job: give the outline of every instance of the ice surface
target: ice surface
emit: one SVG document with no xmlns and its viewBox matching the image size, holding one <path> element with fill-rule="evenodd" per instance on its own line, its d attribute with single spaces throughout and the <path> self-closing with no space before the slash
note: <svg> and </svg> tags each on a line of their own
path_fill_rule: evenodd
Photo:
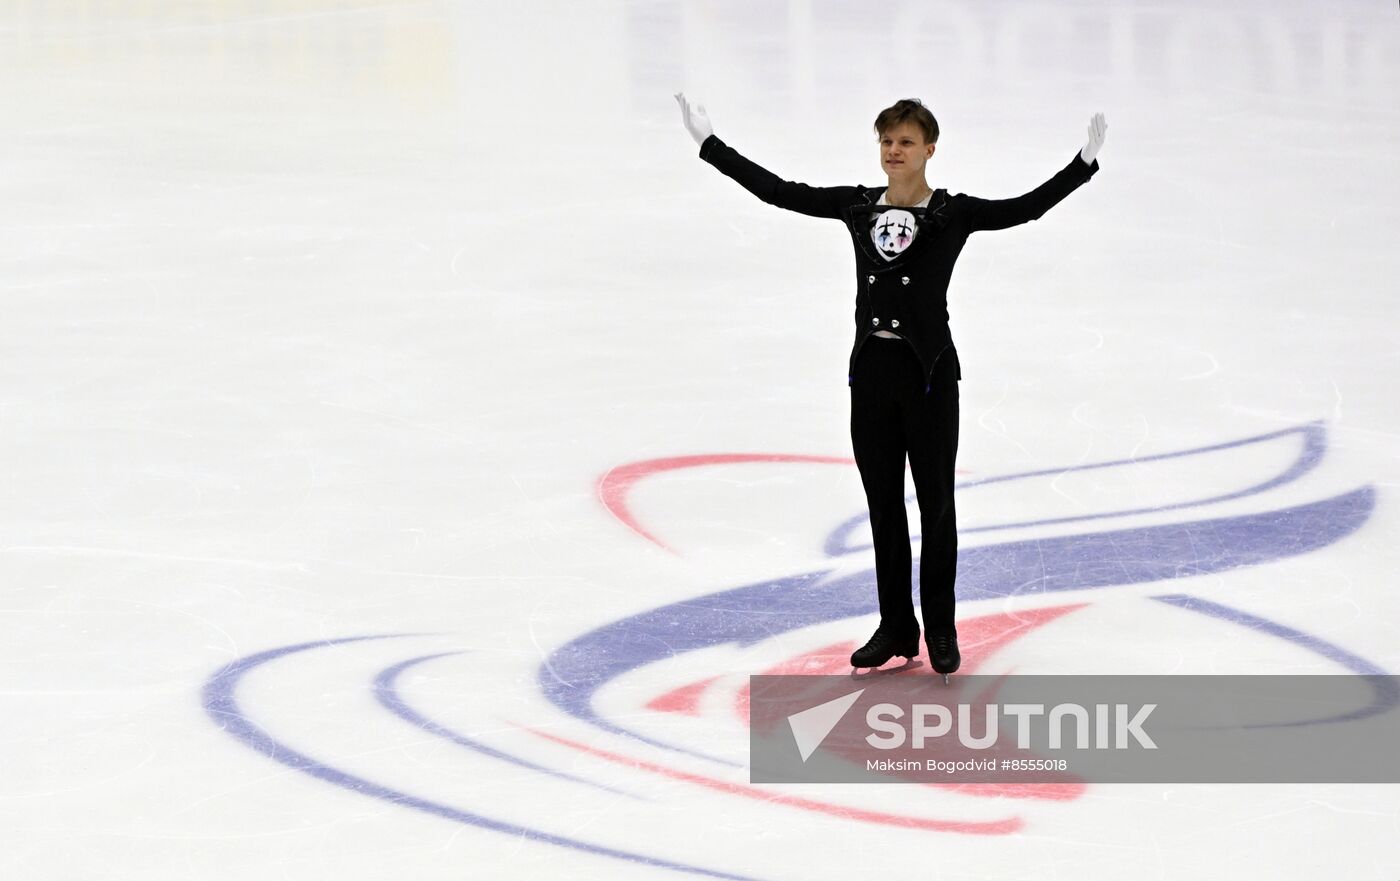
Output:
<svg viewBox="0 0 1400 881">
<path fill-rule="evenodd" d="M 21 0 L 0 7 L 0 478 L 0 877 L 19 879 L 411 879 L 847 878 L 883 873 L 957 879 L 1395 878 L 1400 870 L 1400 792 L 1385 786 L 1091 786 L 1064 798 L 978 797 L 931 787 L 749 787 L 736 696 L 750 673 L 840 660 L 875 624 L 868 526 L 847 436 L 852 254 L 842 227 L 765 206 L 698 158 L 671 94 L 702 102 L 725 141 L 787 179 L 883 185 L 871 124 L 881 107 L 921 96 L 942 126 L 930 184 L 993 199 L 1025 192 L 1065 164 L 1097 110 L 1109 121 L 1099 175 L 1036 223 L 970 239 L 949 292 L 961 360 L 963 619 L 1054 618 L 994 651 L 963 647 L 982 672 L 1393 672 L 1400 670 L 1397 527 L 1400 228 L 1400 13 L 1389 3 L 644 2 L 515 4 L 301 0 L 52 4 Z"/>
</svg>

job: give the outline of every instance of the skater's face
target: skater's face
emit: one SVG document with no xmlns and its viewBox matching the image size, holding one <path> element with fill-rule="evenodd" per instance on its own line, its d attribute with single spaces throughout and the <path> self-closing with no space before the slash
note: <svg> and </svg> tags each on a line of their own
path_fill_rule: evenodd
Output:
<svg viewBox="0 0 1400 881">
<path fill-rule="evenodd" d="M 935 150 L 935 144 L 925 141 L 922 129 L 911 122 L 904 122 L 887 129 L 881 134 L 879 141 L 880 155 L 883 169 L 892 178 L 922 177 L 927 162 Z"/>
</svg>

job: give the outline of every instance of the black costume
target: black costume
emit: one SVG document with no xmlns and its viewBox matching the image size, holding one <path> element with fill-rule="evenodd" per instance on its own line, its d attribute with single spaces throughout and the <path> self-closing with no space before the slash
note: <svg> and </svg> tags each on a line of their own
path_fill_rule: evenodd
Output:
<svg viewBox="0 0 1400 881">
<path fill-rule="evenodd" d="M 856 260 L 855 338 L 849 361 L 852 443 L 870 509 L 882 630 L 902 636 L 919 633 L 911 598 L 911 549 L 904 499 L 904 462 L 907 454 L 916 489 L 922 525 L 920 589 L 924 625 L 928 632 L 953 631 L 957 536 L 953 495 L 954 468 L 958 439 L 958 385 L 960 365 L 950 332 L 946 295 L 954 264 L 968 236 L 974 231 L 1002 229 L 1037 219 L 1098 171 L 1098 161 L 1086 165 L 1079 154 L 1045 183 L 1019 197 L 994 201 L 936 189 L 927 207 L 902 207 L 915 218 L 918 232 L 893 259 L 872 241 L 872 219 L 893 207 L 876 203 L 886 187 L 843 186 L 819 187 L 784 180 L 741 155 L 712 134 L 700 146 L 699 156 L 767 203 L 807 215 L 842 220 L 853 237 Z M 872 335 L 879 330 L 892 331 L 901 339 Z"/>
</svg>

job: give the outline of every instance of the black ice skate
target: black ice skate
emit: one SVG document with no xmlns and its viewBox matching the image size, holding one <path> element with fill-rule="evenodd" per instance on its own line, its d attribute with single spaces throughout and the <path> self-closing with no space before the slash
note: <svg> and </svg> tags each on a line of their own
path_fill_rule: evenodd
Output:
<svg viewBox="0 0 1400 881">
<path fill-rule="evenodd" d="M 927 642 L 931 665 L 935 671 L 943 676 L 944 683 L 948 684 L 948 675 L 959 668 L 961 659 L 957 641 L 957 636 L 955 630 L 950 630 L 929 635 Z"/>
<path fill-rule="evenodd" d="M 885 663 L 895 656 L 911 659 L 918 656 L 919 634 L 917 630 L 908 638 L 900 638 L 880 628 L 863 647 L 855 651 L 851 657 L 851 665 L 856 668 L 864 668 L 877 667 Z"/>
</svg>

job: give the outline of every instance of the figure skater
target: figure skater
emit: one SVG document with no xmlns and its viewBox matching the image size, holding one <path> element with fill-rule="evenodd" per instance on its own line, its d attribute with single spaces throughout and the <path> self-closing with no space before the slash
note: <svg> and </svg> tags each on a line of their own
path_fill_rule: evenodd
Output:
<svg viewBox="0 0 1400 881">
<path fill-rule="evenodd" d="M 1105 139 L 1106 123 L 1102 112 L 1090 118 L 1087 144 L 1049 180 L 1019 198 L 991 200 L 929 187 L 925 168 L 935 152 L 940 129 L 932 113 L 917 99 L 904 99 L 881 111 L 874 121 L 879 158 L 888 182 L 884 187 L 846 186 L 820 187 L 784 180 L 738 153 L 716 136 L 703 106 L 694 107 L 677 92 L 683 122 L 699 146 L 699 156 L 766 203 L 811 216 L 841 220 L 852 236 L 856 261 L 855 334 L 848 366 L 851 444 L 869 507 L 880 617 L 875 634 L 850 657 L 853 668 L 878 667 L 896 656 L 912 659 L 919 654 L 920 626 L 911 600 L 912 552 L 904 498 L 906 456 L 914 481 L 921 522 L 919 582 L 924 635 L 933 669 L 946 679 L 961 666 L 954 615 L 957 538 L 953 489 L 958 438 L 960 364 L 950 331 L 946 294 L 954 264 L 970 233 L 1012 227 L 1038 218 L 1099 171 L 1096 156 Z"/>
</svg>

